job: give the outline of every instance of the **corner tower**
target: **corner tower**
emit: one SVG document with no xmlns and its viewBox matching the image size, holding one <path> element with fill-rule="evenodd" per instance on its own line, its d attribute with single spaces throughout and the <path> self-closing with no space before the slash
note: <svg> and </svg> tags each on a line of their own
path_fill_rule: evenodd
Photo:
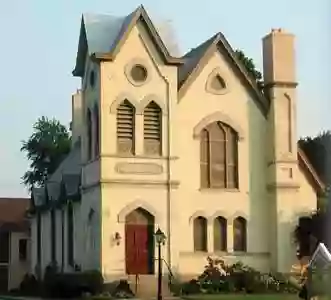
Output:
<svg viewBox="0 0 331 300">
<path fill-rule="evenodd" d="M 281 29 L 275 29 L 263 39 L 263 65 L 265 88 L 266 95 L 270 101 L 270 107 L 268 117 L 268 144 L 267 149 L 268 183 L 268 187 L 270 206 L 270 242 L 271 264 L 275 271 L 288 272 L 295 253 L 289 232 L 295 221 L 296 206 L 298 206 L 297 194 L 300 188 L 298 175 L 296 116 L 296 103 L 297 105 L 295 58 L 294 35 L 285 32 Z"/>
</svg>

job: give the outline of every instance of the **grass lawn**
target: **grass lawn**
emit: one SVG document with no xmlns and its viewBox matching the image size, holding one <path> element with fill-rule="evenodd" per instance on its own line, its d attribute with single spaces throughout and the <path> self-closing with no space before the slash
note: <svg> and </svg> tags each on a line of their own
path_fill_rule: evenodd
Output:
<svg viewBox="0 0 331 300">
<path fill-rule="evenodd" d="M 254 300 L 299 300 L 299 299 L 298 295 L 279 294 L 267 295 L 240 295 L 236 294 L 238 295 L 226 295 L 202 296 L 199 298 L 198 296 L 190 297 L 183 297 L 184 299 L 191 300 Z"/>
</svg>

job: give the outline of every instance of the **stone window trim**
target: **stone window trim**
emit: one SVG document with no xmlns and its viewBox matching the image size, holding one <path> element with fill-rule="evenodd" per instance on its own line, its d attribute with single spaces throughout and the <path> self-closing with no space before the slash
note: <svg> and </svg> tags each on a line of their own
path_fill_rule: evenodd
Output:
<svg viewBox="0 0 331 300">
<path fill-rule="evenodd" d="M 146 84 L 150 82 L 151 78 L 151 71 L 149 66 L 147 62 L 143 59 L 137 58 L 135 58 L 129 62 L 125 67 L 124 69 L 124 73 L 129 82 L 134 86 L 138 87 Z M 138 65 L 143 67 L 146 69 L 147 75 L 146 80 L 142 81 L 137 81 L 132 78 L 131 72 L 134 67 Z"/>
<path fill-rule="evenodd" d="M 145 107 L 144 111 L 143 126 L 144 154 L 150 156 L 162 156 L 162 145 L 163 145 L 162 141 L 163 133 L 162 135 L 163 128 L 162 111 L 156 102 L 152 101 Z"/>
<path fill-rule="evenodd" d="M 219 189 L 223 190 L 228 189 L 239 189 L 239 172 L 238 167 L 239 163 L 238 150 L 238 136 L 234 129 L 226 124 L 217 121 L 210 124 L 201 131 L 200 144 L 200 187 L 203 189 Z"/>
<path fill-rule="evenodd" d="M 210 215 L 204 210 L 198 210 L 192 214 L 189 218 L 189 224 L 192 225 L 195 218 L 200 216 L 205 218 L 208 220 L 208 224 L 211 225 L 216 217 L 223 217 L 227 220 L 229 225 L 233 224 L 234 220 L 239 217 L 244 218 L 248 223 L 248 214 L 242 210 L 234 212 L 235 213 L 231 214 L 223 210 L 218 210 L 214 212 L 214 213 Z"/>
<path fill-rule="evenodd" d="M 221 69 L 221 68 L 218 67 L 214 69 L 213 70 L 208 76 L 205 87 L 205 90 L 209 93 L 217 95 L 224 95 L 230 92 L 229 83 L 226 79 L 226 77 Z M 212 87 L 212 82 L 215 77 L 216 77 L 218 76 L 223 80 L 225 84 L 225 88 L 219 89 L 219 90 Z"/>
<path fill-rule="evenodd" d="M 241 216 L 237 216 L 237 217 L 233 219 L 232 225 L 233 233 L 233 252 L 236 253 L 246 253 L 248 247 L 247 243 L 248 239 L 247 240 L 248 235 L 247 226 L 247 219 Z"/>
<path fill-rule="evenodd" d="M 138 208 L 141 208 L 148 212 L 152 215 L 154 216 L 156 224 L 160 224 L 162 220 L 161 219 L 161 213 L 154 206 L 147 202 L 143 200 L 137 199 L 123 207 L 120 211 L 117 216 L 117 219 L 118 223 L 125 223 L 126 216 L 131 212 Z"/>
<path fill-rule="evenodd" d="M 143 114 L 145 109 L 151 102 L 155 102 L 159 107 L 163 116 L 166 116 L 167 114 L 166 100 L 155 94 L 149 94 L 139 101 L 140 105 L 139 110 L 139 114 Z"/>
<path fill-rule="evenodd" d="M 193 233 L 193 254 L 220 253 L 225 253 L 239 255 L 246 255 L 248 252 L 248 217 L 246 213 L 242 211 L 237 211 L 231 215 L 223 211 L 216 211 L 213 215 L 209 216 L 207 214 L 204 210 L 199 210 L 190 216 L 189 220 L 189 224 Z M 206 220 L 207 240 L 206 251 L 198 250 L 195 249 L 195 231 L 194 221 L 198 218 L 202 218 Z M 221 218 L 226 220 L 226 250 L 219 250 L 215 249 L 215 231 L 214 222 L 217 218 Z M 244 248 L 239 250 L 235 250 L 235 240 L 234 227 L 235 223 L 238 219 L 244 221 L 244 232 L 242 237 L 244 240 L 240 242 Z M 208 249 L 208 237 L 211 236 L 207 233 L 212 229 L 212 236 L 214 243 L 214 249 Z M 228 234 L 233 234 L 233 242 L 231 246 L 227 242 L 227 238 Z"/>
<path fill-rule="evenodd" d="M 193 248 L 195 252 L 203 252 L 207 253 L 208 251 L 208 234 L 209 228 L 208 219 L 205 217 L 200 215 L 195 217 L 192 221 L 193 225 Z"/>
<path fill-rule="evenodd" d="M 213 229 L 213 242 L 214 252 L 227 252 L 228 248 L 228 219 L 220 215 L 214 218 L 212 227 Z"/>
<path fill-rule="evenodd" d="M 155 94 L 149 94 L 145 96 L 141 99 L 136 99 L 136 97 L 132 94 L 127 92 L 123 92 L 116 96 L 113 102 L 111 103 L 109 112 L 112 114 L 116 114 L 118 106 L 126 99 L 134 106 L 136 113 L 136 115 L 143 115 L 144 110 L 148 105 L 149 103 L 153 101 L 154 102 L 159 106 L 162 111 L 162 115 L 166 117 L 167 113 L 166 101 L 159 96 Z"/>
<path fill-rule="evenodd" d="M 197 140 L 201 139 L 200 138 L 201 131 L 210 124 L 217 121 L 226 124 L 231 127 L 237 132 L 239 140 L 239 142 L 244 140 L 245 138 L 245 134 L 243 128 L 229 116 L 220 111 L 218 111 L 206 116 L 202 119 L 199 122 L 193 129 L 193 138 Z"/>
<path fill-rule="evenodd" d="M 203 217 L 208 220 L 208 224 L 210 220 L 210 218 L 205 211 L 201 210 L 198 210 L 189 217 L 189 224 L 191 224 L 192 225 L 194 221 L 197 217 Z"/>
<path fill-rule="evenodd" d="M 136 152 L 135 145 L 136 147 L 136 136 L 135 132 L 136 126 L 136 115 L 135 108 L 129 100 L 124 99 L 117 109 L 116 124 L 117 146 L 117 153 L 126 153 L 124 154 L 135 156 Z"/>
</svg>

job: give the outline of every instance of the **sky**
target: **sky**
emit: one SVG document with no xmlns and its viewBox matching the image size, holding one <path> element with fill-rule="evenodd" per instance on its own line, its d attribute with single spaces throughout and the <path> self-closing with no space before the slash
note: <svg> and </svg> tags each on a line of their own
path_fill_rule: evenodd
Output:
<svg viewBox="0 0 331 300">
<path fill-rule="evenodd" d="M 261 38 L 273 28 L 282 28 L 296 35 L 298 83 L 298 100 L 297 104 L 298 136 L 315 135 L 321 131 L 331 129 L 330 105 L 331 95 L 331 25 L 331 0 L 306 1 L 298 0 L 284 1 L 247 0 L 236 1 L 206 0 L 202 1 L 174 0 L 163 1 L 143 0 L 110 1 L 102 0 L 58 0 L 54 1 L 36 0 L 11 0 L 0 3 L 0 102 L 0 139 L 2 144 L 0 148 L 0 197 L 23 197 L 28 195 L 26 189 L 21 183 L 21 177 L 27 169 L 29 164 L 20 150 L 22 140 L 27 139 L 32 132 L 32 124 L 42 115 L 59 119 L 64 125 L 69 125 L 71 117 L 71 96 L 79 86 L 79 80 L 71 75 L 74 66 L 77 50 L 81 17 L 81 13 L 108 13 L 114 15 L 127 15 L 142 3 L 149 13 L 171 22 L 176 31 L 176 35 L 181 51 L 185 52 L 220 31 L 224 34 L 233 47 L 242 49 L 248 57 L 252 57 L 258 68 L 262 70 Z"/>
</svg>

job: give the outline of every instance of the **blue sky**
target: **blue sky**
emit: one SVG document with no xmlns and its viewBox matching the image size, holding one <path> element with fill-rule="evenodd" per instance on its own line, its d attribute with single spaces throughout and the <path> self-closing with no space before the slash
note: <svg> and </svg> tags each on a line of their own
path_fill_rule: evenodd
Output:
<svg viewBox="0 0 331 300">
<path fill-rule="evenodd" d="M 331 0 L 308 1 L 296 0 L 287 1 L 283 0 L 273 1 L 257 0 L 243 1 L 230 1 L 210 0 L 198 1 L 176 0 L 160 1 L 150 0 L 141 2 L 134 0 L 119 1 L 99 0 L 58 0 L 54 1 L 36 0 L 13 0 L 0 3 L 0 70 L 0 136 L 2 143 L 0 150 L 0 196 L 27 196 L 26 190 L 21 184 L 20 178 L 29 164 L 20 151 L 21 141 L 30 135 L 33 122 L 41 115 L 58 118 L 65 124 L 69 124 L 71 116 L 71 95 L 79 86 L 79 81 L 70 75 L 74 65 L 78 41 L 81 14 L 85 12 L 108 13 L 115 15 L 126 15 L 142 3 L 148 11 L 172 22 L 182 51 L 192 48 L 218 31 L 223 32 L 233 47 L 243 49 L 246 54 L 254 59 L 258 67 L 262 70 L 261 38 L 273 28 L 283 28 L 297 35 L 297 54 L 299 90 L 298 109 L 298 135 L 314 135 L 323 129 L 331 129 L 330 107 L 331 93 L 330 81 L 331 51 Z"/>
</svg>

